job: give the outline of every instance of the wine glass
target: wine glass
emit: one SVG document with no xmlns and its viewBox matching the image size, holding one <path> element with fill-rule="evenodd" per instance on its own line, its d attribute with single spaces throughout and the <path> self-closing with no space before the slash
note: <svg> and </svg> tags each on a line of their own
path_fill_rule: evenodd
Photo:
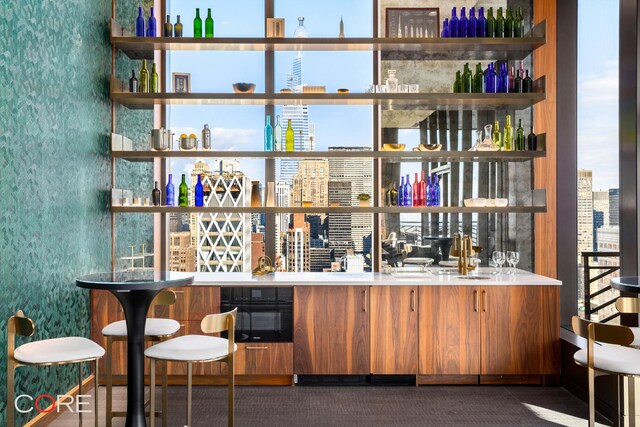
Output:
<svg viewBox="0 0 640 427">
<path fill-rule="evenodd" d="M 507 259 L 508 261 L 511 266 L 511 275 L 515 275 L 516 271 L 516 267 L 519 261 L 519 252 L 515 251 L 509 251 L 507 255 Z"/>
<path fill-rule="evenodd" d="M 502 266 L 504 264 L 505 260 L 505 256 L 504 252 L 498 251 L 494 251 L 492 255 L 492 259 L 496 267 L 496 269 L 493 274 L 497 275 L 502 273 L 501 272 Z"/>
</svg>

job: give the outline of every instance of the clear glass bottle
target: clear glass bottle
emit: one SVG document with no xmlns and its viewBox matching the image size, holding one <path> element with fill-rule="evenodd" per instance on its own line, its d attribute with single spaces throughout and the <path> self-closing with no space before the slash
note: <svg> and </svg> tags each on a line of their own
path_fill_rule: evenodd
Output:
<svg viewBox="0 0 640 427">
<path fill-rule="evenodd" d="M 211 8 L 208 8 L 208 15 L 205 21 L 205 37 L 208 38 L 213 38 L 214 36 L 214 22 L 211 15 Z"/>
<path fill-rule="evenodd" d="M 290 118 L 288 121 L 288 127 L 287 127 L 285 140 L 286 147 L 285 147 L 287 152 L 293 152 L 295 149 L 295 135 L 294 131 L 292 127 L 292 122 Z"/>
<path fill-rule="evenodd" d="M 205 150 L 210 150 L 212 149 L 211 140 L 211 132 L 209 127 L 208 124 L 205 124 L 203 129 L 202 132 L 202 148 Z"/>
<path fill-rule="evenodd" d="M 135 75 L 135 70 L 132 70 L 132 76 L 129 81 L 129 92 L 136 93 L 134 92 L 138 92 L 138 80 Z"/>
<path fill-rule="evenodd" d="M 493 143 L 496 148 L 501 149 L 503 148 L 502 139 L 502 135 L 500 131 L 499 125 L 499 121 L 495 120 L 493 129 L 492 136 Z"/>
<path fill-rule="evenodd" d="M 195 202 L 195 206 L 200 207 L 204 206 L 204 188 L 202 183 L 201 174 L 198 174 L 197 181 L 194 190 Z"/>
<path fill-rule="evenodd" d="M 182 173 L 182 181 L 179 187 L 179 206 L 182 207 L 187 207 L 189 202 L 188 196 L 189 192 L 189 190 L 188 186 L 186 182 L 186 175 Z"/>
<path fill-rule="evenodd" d="M 150 7 L 150 15 L 148 20 L 147 35 L 149 37 L 156 37 L 157 35 L 157 26 L 156 19 L 154 15 L 154 7 Z"/>
<path fill-rule="evenodd" d="M 264 130 L 264 151 L 274 151 L 273 142 L 273 127 L 271 126 L 270 115 L 266 115 L 266 124 Z"/>
<path fill-rule="evenodd" d="M 491 124 L 487 124 L 484 128 L 484 138 L 482 142 L 483 147 L 489 149 L 493 148 L 494 144 L 492 138 L 492 130 L 493 126 Z"/>
<path fill-rule="evenodd" d="M 174 26 L 174 36 L 177 37 L 182 37 L 183 35 L 183 25 L 180 21 L 180 15 L 177 15 L 177 21 L 175 25 Z"/>
<path fill-rule="evenodd" d="M 175 206 L 175 190 L 174 186 L 172 182 L 172 174 L 169 174 L 168 178 L 168 182 L 166 186 L 166 200 L 165 202 L 166 206 Z"/>
<path fill-rule="evenodd" d="M 387 92 L 390 93 L 397 93 L 398 89 L 398 81 L 396 77 L 395 78 L 396 70 L 388 70 L 388 77 L 386 80 Z"/>
<path fill-rule="evenodd" d="M 202 21 L 199 14 L 199 8 L 196 8 L 196 16 L 194 20 L 194 37 L 197 38 L 201 38 L 202 36 Z"/>
<path fill-rule="evenodd" d="M 299 24 L 297 28 L 295 29 L 294 34 L 294 38 L 307 38 L 310 36 L 309 35 L 308 31 L 304 25 L 304 17 L 298 17 Z"/>
<path fill-rule="evenodd" d="M 282 142 L 282 129 L 280 121 L 280 115 L 276 115 L 276 124 L 274 128 L 274 151 L 283 151 Z"/>
<path fill-rule="evenodd" d="M 522 127 L 522 119 L 519 119 L 518 126 L 517 130 L 516 128 L 515 149 L 517 151 L 524 151 L 526 150 L 524 129 Z"/>
<path fill-rule="evenodd" d="M 400 206 L 405 206 L 405 185 L 404 176 L 402 176 L 400 185 L 398 189 L 398 201 L 397 205 Z"/>
<path fill-rule="evenodd" d="M 149 91 L 149 76 L 148 71 L 146 67 L 146 60 L 143 60 L 143 62 L 142 67 L 140 72 L 139 91 L 141 93 L 148 93 Z"/>
<path fill-rule="evenodd" d="M 158 187 L 158 181 L 155 181 L 155 185 L 153 190 L 152 191 L 152 196 L 153 206 L 160 206 L 161 202 L 161 192 Z"/>
<path fill-rule="evenodd" d="M 158 75 L 155 61 L 152 65 L 152 70 L 150 80 L 150 90 L 148 90 L 152 93 L 157 93 L 159 92 L 159 88 L 158 84 L 159 80 L 158 79 Z"/>
<path fill-rule="evenodd" d="M 139 13 L 137 18 L 136 19 L 136 23 L 135 32 L 136 36 L 140 37 L 144 37 L 146 35 L 145 26 L 145 20 L 143 14 L 143 9 L 142 7 L 138 7 L 138 11 Z"/>
<path fill-rule="evenodd" d="M 513 128 L 511 124 L 511 116 L 507 114 L 506 119 L 506 124 L 504 129 L 503 142 L 504 151 L 513 151 L 514 147 L 514 141 Z"/>
</svg>

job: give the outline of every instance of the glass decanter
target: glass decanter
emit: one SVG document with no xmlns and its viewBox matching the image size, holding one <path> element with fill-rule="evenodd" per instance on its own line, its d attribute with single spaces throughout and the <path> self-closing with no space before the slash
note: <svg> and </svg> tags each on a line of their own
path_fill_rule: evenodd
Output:
<svg viewBox="0 0 640 427">
<path fill-rule="evenodd" d="M 389 93 L 397 93 L 398 89 L 398 81 L 396 77 L 395 78 L 396 70 L 388 70 L 388 77 L 386 81 L 387 91 Z"/>
<path fill-rule="evenodd" d="M 308 31 L 304 25 L 304 17 L 298 17 L 299 25 L 295 30 L 294 33 L 294 38 L 306 38 L 310 37 Z"/>
<path fill-rule="evenodd" d="M 483 134 L 482 130 L 478 130 L 477 132 L 476 130 L 476 141 L 474 145 L 470 150 L 471 151 L 478 151 L 481 147 L 483 143 L 483 137 L 482 139 Z"/>
</svg>

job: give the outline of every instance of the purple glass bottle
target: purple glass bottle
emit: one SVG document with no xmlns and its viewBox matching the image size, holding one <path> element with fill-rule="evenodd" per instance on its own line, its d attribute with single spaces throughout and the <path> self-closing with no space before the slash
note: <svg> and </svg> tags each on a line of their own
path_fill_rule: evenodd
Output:
<svg viewBox="0 0 640 427">
<path fill-rule="evenodd" d="M 139 14 L 136 20 L 136 36 L 140 37 L 144 37 L 145 35 L 145 19 L 144 19 L 142 7 L 138 7 Z"/>
<path fill-rule="evenodd" d="M 507 68 L 506 63 L 505 64 L 504 62 L 500 64 L 500 72 L 498 76 L 498 85 L 496 91 L 498 93 L 507 93 L 508 91 L 509 84 L 509 80 Z"/>
<path fill-rule="evenodd" d="M 458 37 L 463 38 L 467 38 L 468 20 L 466 16 L 466 9 L 465 7 L 461 7 L 461 11 L 458 26 Z"/>
<path fill-rule="evenodd" d="M 459 21 L 456 14 L 456 7 L 452 8 L 451 18 L 449 22 L 449 36 L 453 38 L 458 37 L 458 27 Z"/>
<path fill-rule="evenodd" d="M 486 71 L 485 80 L 485 93 L 496 93 L 497 85 L 497 75 L 493 63 L 490 63 Z"/>
<path fill-rule="evenodd" d="M 434 178 L 432 202 L 432 206 L 440 206 L 440 201 L 441 203 L 440 196 L 440 187 L 439 180 L 437 175 L 435 175 Z"/>
<path fill-rule="evenodd" d="M 411 207 L 412 205 L 412 189 L 410 181 L 409 174 L 406 175 L 405 183 L 403 191 L 404 195 L 404 206 Z"/>
<path fill-rule="evenodd" d="M 425 194 L 426 206 L 432 206 L 431 194 L 432 188 L 431 177 L 430 174 L 427 178 L 427 184 Z"/>
<path fill-rule="evenodd" d="M 156 19 L 154 15 L 154 7 L 151 7 L 150 11 L 150 15 L 148 20 L 147 35 L 149 37 L 156 37 L 157 33 L 157 30 Z"/>
<path fill-rule="evenodd" d="M 166 191 L 165 193 L 166 197 L 166 201 L 165 205 L 168 206 L 175 206 L 175 190 L 174 186 L 172 182 L 172 174 L 169 174 L 168 183 L 166 187 Z"/>
<path fill-rule="evenodd" d="M 450 37 L 449 30 L 449 19 L 447 18 L 446 17 L 443 23 L 443 27 L 441 33 L 441 37 L 444 38 L 448 38 Z"/>
<path fill-rule="evenodd" d="M 476 37 L 477 29 L 477 20 L 475 14 L 475 8 L 471 6 L 469 13 L 469 15 L 467 27 L 467 37 L 470 38 L 474 38 Z"/>
<path fill-rule="evenodd" d="M 398 201 L 397 206 L 404 206 L 405 204 L 404 199 L 405 201 L 404 193 L 405 185 L 404 181 L 404 177 L 401 177 L 401 181 L 400 185 L 398 189 Z"/>
<path fill-rule="evenodd" d="M 486 37 L 487 25 L 487 23 L 486 19 L 484 15 L 484 9 L 485 8 L 481 7 L 479 9 L 477 22 L 476 29 L 476 37 Z"/>
</svg>

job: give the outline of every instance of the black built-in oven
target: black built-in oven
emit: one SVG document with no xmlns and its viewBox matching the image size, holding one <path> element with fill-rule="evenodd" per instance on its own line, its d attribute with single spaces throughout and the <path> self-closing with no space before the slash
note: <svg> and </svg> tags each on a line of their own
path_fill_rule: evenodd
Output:
<svg viewBox="0 0 640 427">
<path fill-rule="evenodd" d="M 221 292 L 221 313 L 238 308 L 235 329 L 235 342 L 292 342 L 293 320 L 293 287 L 263 287 L 259 288 L 239 287 L 222 287 Z"/>
</svg>

